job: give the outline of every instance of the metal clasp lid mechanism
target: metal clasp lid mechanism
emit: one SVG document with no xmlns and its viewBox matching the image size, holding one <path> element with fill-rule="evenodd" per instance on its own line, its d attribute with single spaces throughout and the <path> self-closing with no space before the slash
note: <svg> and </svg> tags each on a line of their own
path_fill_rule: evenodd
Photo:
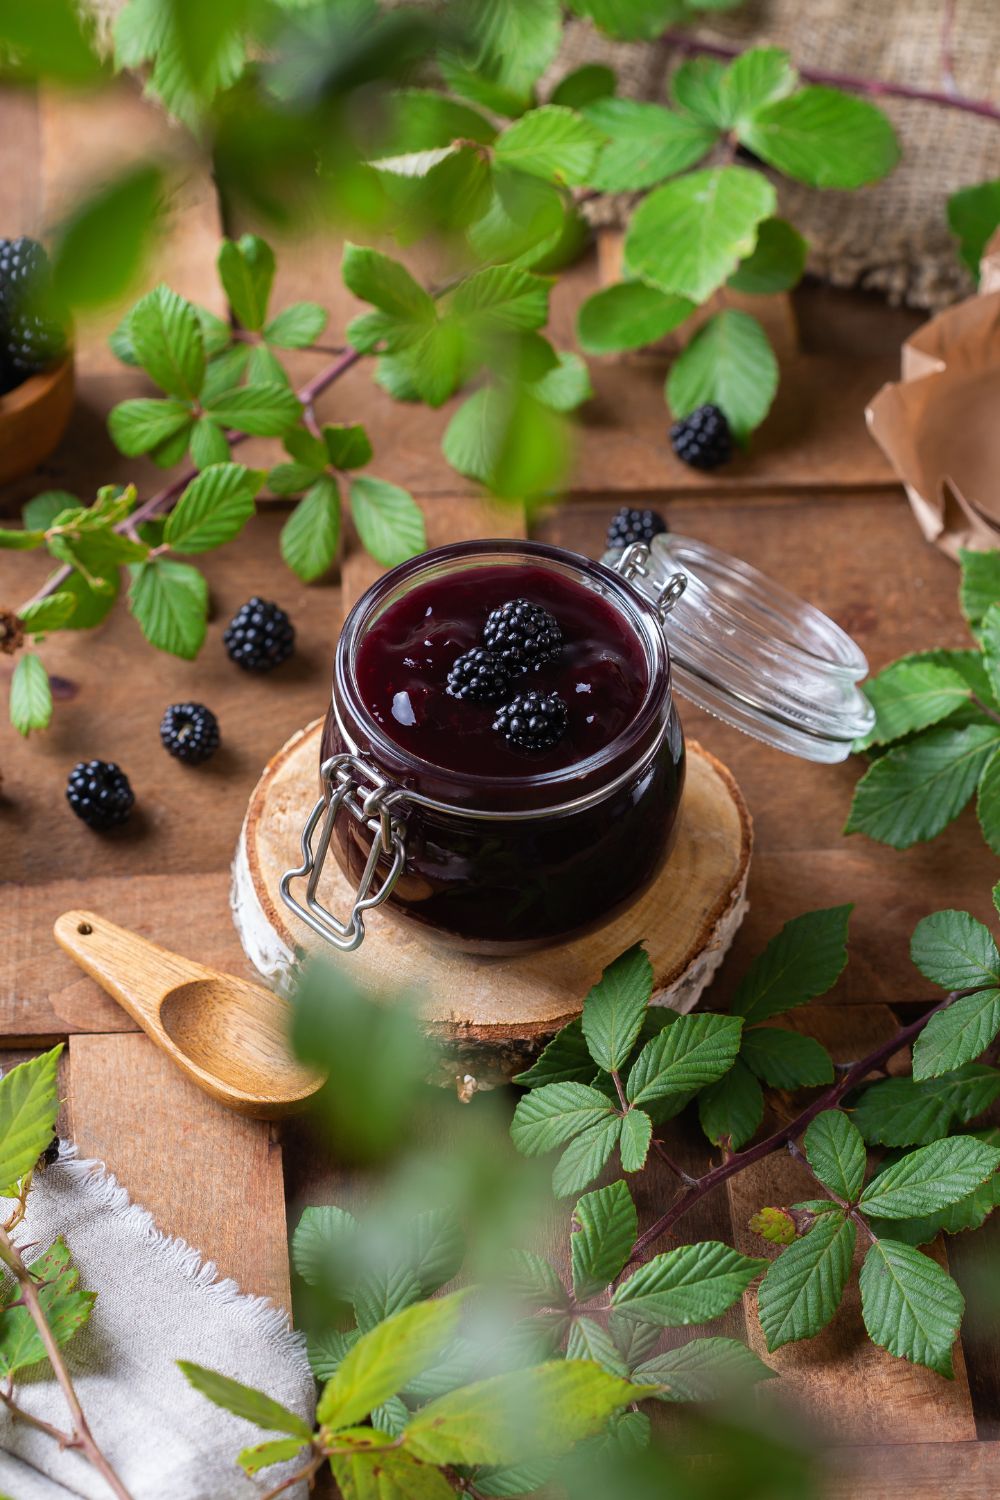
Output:
<svg viewBox="0 0 1000 1500">
<path fill-rule="evenodd" d="M 633 543 L 628 546 L 612 567 L 627 581 L 633 581 L 637 578 L 650 579 L 649 561 L 650 548 L 642 543 Z M 665 619 L 683 595 L 688 583 L 688 576 L 683 571 L 676 571 L 657 589 L 655 601 L 661 620 Z"/>
<path fill-rule="evenodd" d="M 403 870 L 405 858 L 405 821 L 395 814 L 405 801 L 405 793 L 355 755 L 344 753 L 329 757 L 321 766 L 321 778 L 328 791 L 315 805 L 301 835 L 302 866 L 283 874 L 279 888 L 282 899 L 313 931 L 346 953 L 357 949 L 365 937 L 364 914 L 387 901 Z M 326 861 L 337 815 L 342 807 L 374 837 L 347 921 L 341 921 L 319 902 L 316 892 Z M 292 881 L 308 877 L 304 906 L 291 892 Z M 390 868 L 379 886 L 373 890 L 381 858 L 390 858 Z M 317 846 L 313 848 L 314 835 L 322 819 Z"/>
</svg>

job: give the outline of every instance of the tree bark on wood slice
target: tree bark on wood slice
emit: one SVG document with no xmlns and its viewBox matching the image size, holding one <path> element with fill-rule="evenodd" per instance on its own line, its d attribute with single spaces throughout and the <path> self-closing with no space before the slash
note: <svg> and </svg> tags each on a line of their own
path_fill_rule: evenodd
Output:
<svg viewBox="0 0 1000 1500">
<path fill-rule="evenodd" d="M 596 931 L 557 946 L 509 958 L 472 955 L 434 944 L 417 927 L 381 908 L 367 915 L 365 941 L 353 955 L 337 955 L 288 911 L 278 894 L 281 875 L 298 864 L 300 833 L 317 796 L 320 721 L 294 735 L 268 765 L 250 799 L 233 866 L 231 902 L 235 924 L 248 958 L 268 983 L 288 988 L 299 956 L 317 952 L 350 967 L 351 976 L 378 994 L 406 988 L 419 994 L 419 1019 L 444 1049 L 443 1073 L 466 1095 L 508 1080 L 537 1054 L 552 1035 L 580 1012 L 583 998 L 609 962 L 634 942 L 644 941 L 654 968 L 654 1002 L 686 1013 L 696 1004 L 728 949 L 747 909 L 746 888 L 752 844 L 751 819 L 730 771 L 696 743 L 689 743 L 686 785 L 673 852 L 659 879 L 625 914 Z M 348 911 L 352 891 L 331 861 L 320 882 L 319 899 L 332 911 Z"/>
</svg>

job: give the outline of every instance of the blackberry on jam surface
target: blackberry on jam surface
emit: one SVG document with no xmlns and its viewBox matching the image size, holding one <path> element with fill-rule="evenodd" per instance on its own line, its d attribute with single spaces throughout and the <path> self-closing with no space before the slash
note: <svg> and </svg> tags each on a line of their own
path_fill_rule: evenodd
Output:
<svg viewBox="0 0 1000 1500">
<path fill-rule="evenodd" d="M 90 827 L 104 832 L 127 821 L 134 804 L 134 795 L 127 777 L 117 764 L 94 759 L 88 762 L 80 762 L 72 769 L 67 782 L 66 795 L 73 812 Z"/>
<path fill-rule="evenodd" d="M 648 509 L 643 510 L 623 507 L 615 515 L 610 522 L 607 533 L 606 544 L 609 550 L 623 548 L 636 543 L 650 543 L 655 536 L 666 532 L 668 528 L 664 519 L 659 513 Z"/>
<path fill-rule="evenodd" d="M 295 630 L 287 614 L 277 604 L 254 596 L 237 611 L 224 632 L 224 643 L 230 659 L 244 670 L 263 673 L 269 671 L 285 662 L 294 652 Z"/>
<path fill-rule="evenodd" d="M 556 693 L 543 694 L 534 690 L 516 696 L 499 710 L 492 727 L 501 733 L 510 744 L 519 749 L 537 751 L 551 748 L 564 736 L 568 723 L 568 711 L 564 700 Z"/>
<path fill-rule="evenodd" d="M 161 743 L 171 756 L 189 765 L 201 764 L 209 759 L 220 745 L 219 723 L 213 712 L 202 704 L 188 702 L 170 705 L 165 711 L 160 726 Z"/>
<path fill-rule="evenodd" d="M 483 648 L 473 648 L 458 657 L 448 672 L 446 691 L 451 697 L 482 702 L 499 701 L 509 689 L 511 681 L 511 670 L 500 658 Z"/>
<path fill-rule="evenodd" d="M 501 604 L 489 614 L 483 630 L 483 641 L 487 650 L 502 660 L 511 672 L 523 671 L 553 659 L 562 647 L 562 632 L 554 616 L 547 610 L 522 597 Z"/>
<path fill-rule="evenodd" d="M 704 404 L 671 427 L 670 438 L 673 449 L 678 458 L 691 467 L 702 470 L 711 470 L 728 462 L 732 455 L 732 439 L 727 417 L 717 405 Z"/>
</svg>

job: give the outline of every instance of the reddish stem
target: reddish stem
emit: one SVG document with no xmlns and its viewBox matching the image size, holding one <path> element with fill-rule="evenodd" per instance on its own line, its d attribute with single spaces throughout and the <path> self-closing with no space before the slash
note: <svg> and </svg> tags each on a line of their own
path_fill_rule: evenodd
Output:
<svg viewBox="0 0 1000 1500">
<path fill-rule="evenodd" d="M 971 99 L 959 93 L 927 89 L 816 68 L 798 67 L 797 71 L 806 80 L 869 95 L 913 100 L 937 106 L 951 108 L 1000 122 L 1000 107 L 987 100 Z M 727 61 L 738 56 L 746 49 L 735 44 L 704 41 L 683 31 L 671 28 L 662 33 L 662 40 L 677 50 L 688 55 L 707 55 Z"/>
</svg>

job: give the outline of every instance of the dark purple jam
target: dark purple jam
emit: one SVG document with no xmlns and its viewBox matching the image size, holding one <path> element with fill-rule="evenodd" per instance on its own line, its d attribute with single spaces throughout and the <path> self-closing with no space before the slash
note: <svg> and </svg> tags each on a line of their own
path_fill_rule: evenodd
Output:
<svg viewBox="0 0 1000 1500">
<path fill-rule="evenodd" d="M 570 768 L 605 748 L 629 726 L 645 696 L 649 677 L 641 640 L 620 613 L 598 593 L 558 573 L 528 564 L 520 566 L 485 566 L 427 581 L 390 605 L 365 632 L 356 661 L 356 682 L 363 704 L 388 737 L 404 750 L 443 769 L 498 779 L 529 776 Z M 502 702 L 524 692 L 559 693 L 568 708 L 568 726 L 562 738 L 551 749 L 536 751 L 514 748 L 493 727 L 498 705 L 453 697 L 447 691 L 448 673 L 459 656 L 479 645 L 488 613 L 509 600 L 523 598 L 552 612 L 562 632 L 563 644 L 556 658 L 516 675 Z"/>
</svg>

